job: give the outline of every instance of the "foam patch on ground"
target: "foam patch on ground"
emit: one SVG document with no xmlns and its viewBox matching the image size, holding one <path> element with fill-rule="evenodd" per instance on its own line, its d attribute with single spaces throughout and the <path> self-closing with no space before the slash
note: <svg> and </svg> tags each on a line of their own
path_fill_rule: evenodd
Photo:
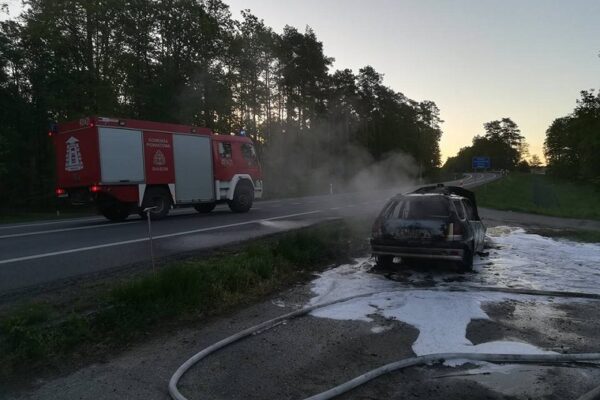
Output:
<svg viewBox="0 0 600 400">
<path fill-rule="evenodd" d="M 565 240 L 559 240 L 534 234 L 529 234 L 520 228 L 501 226 L 488 229 L 487 233 L 493 247 L 490 251 L 489 261 L 492 264 L 486 265 L 484 259 L 482 264 L 474 269 L 479 272 L 478 280 L 487 285 L 526 288 L 545 290 L 560 290 L 593 293 L 600 293 L 600 245 L 592 243 L 581 243 Z"/>
</svg>

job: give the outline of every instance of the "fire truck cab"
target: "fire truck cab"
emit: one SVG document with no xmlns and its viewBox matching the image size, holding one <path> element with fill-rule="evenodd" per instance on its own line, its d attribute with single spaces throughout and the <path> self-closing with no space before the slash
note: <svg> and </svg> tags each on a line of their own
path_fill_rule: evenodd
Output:
<svg viewBox="0 0 600 400">
<path fill-rule="evenodd" d="M 174 124 L 135 120 L 100 117 L 89 117 L 74 121 L 56 125 L 51 131 L 56 154 L 57 185 L 56 194 L 74 204 L 95 203 L 100 213 L 111 221 L 123 221 L 133 212 L 145 217 L 144 210 L 152 207 L 150 217 L 157 219 L 166 216 L 172 207 L 194 207 L 199 213 L 209 213 L 219 203 L 227 203 L 233 212 L 249 212 L 255 198 L 261 198 L 263 189 L 260 166 L 251 139 L 243 136 L 218 135 L 206 128 Z"/>
</svg>

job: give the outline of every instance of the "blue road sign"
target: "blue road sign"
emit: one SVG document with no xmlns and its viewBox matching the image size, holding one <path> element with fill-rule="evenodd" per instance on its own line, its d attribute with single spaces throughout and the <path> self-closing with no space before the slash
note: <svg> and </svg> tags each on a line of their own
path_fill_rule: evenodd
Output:
<svg viewBox="0 0 600 400">
<path fill-rule="evenodd" d="M 483 156 L 479 156 L 477 157 L 473 157 L 472 160 L 472 168 L 475 169 L 489 169 L 491 166 L 490 158 L 488 157 Z"/>
</svg>

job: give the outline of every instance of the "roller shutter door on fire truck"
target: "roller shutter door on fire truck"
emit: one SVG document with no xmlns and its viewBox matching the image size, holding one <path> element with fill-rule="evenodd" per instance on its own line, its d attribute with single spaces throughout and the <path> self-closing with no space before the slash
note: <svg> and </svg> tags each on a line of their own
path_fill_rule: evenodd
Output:
<svg viewBox="0 0 600 400">
<path fill-rule="evenodd" d="M 102 183 L 136 183 L 144 181 L 144 167 L 141 131 L 135 130 L 103 127 L 99 129 L 99 143 L 101 174 Z"/>
<path fill-rule="evenodd" d="M 174 158 L 175 162 L 176 198 L 177 203 L 209 202 L 214 201 L 214 192 L 211 147 L 210 138 L 205 136 L 174 134 L 173 136 Z"/>
</svg>

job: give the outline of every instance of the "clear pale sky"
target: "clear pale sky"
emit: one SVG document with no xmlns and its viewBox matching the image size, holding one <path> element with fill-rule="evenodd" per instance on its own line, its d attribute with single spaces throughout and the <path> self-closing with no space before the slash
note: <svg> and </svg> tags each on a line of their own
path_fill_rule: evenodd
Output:
<svg viewBox="0 0 600 400">
<path fill-rule="evenodd" d="M 600 88 L 600 0 L 288 0 L 224 0 L 230 7 L 234 17 L 239 18 L 241 9 L 249 9 L 277 32 L 281 32 L 287 23 L 303 31 L 308 24 L 324 44 L 325 54 L 336 59 L 334 69 L 352 68 L 355 72 L 367 63 L 384 75 L 385 84 L 415 100 L 433 100 L 440 106 L 444 133 L 441 140 L 442 160 L 455 154 L 460 147 L 468 145 L 474 135 L 482 133 L 484 122 L 509 116 L 519 125 L 530 146 L 530 153 L 541 155 L 545 131 L 553 119 L 572 112 L 581 89 Z M 8 0 L 12 17 L 18 12 L 20 0 Z"/>
<path fill-rule="evenodd" d="M 459 148 L 470 144 L 472 137 L 482 132 L 484 122 L 509 116 L 519 125 L 530 146 L 530 153 L 542 156 L 545 131 L 553 119 L 571 113 L 581 90 L 600 87 L 600 0 L 435 0 L 224 0 L 230 6 L 233 16 L 239 18 L 240 9 L 249 9 L 277 32 L 281 32 L 286 23 L 303 31 L 306 25 L 311 26 L 324 45 L 325 54 L 335 58 L 334 68 L 351 68 L 355 72 L 368 63 L 384 75 L 385 84 L 415 100 L 431 99 L 441 108 L 444 134 L 441 141 L 442 161 L 455 154 Z"/>
</svg>

